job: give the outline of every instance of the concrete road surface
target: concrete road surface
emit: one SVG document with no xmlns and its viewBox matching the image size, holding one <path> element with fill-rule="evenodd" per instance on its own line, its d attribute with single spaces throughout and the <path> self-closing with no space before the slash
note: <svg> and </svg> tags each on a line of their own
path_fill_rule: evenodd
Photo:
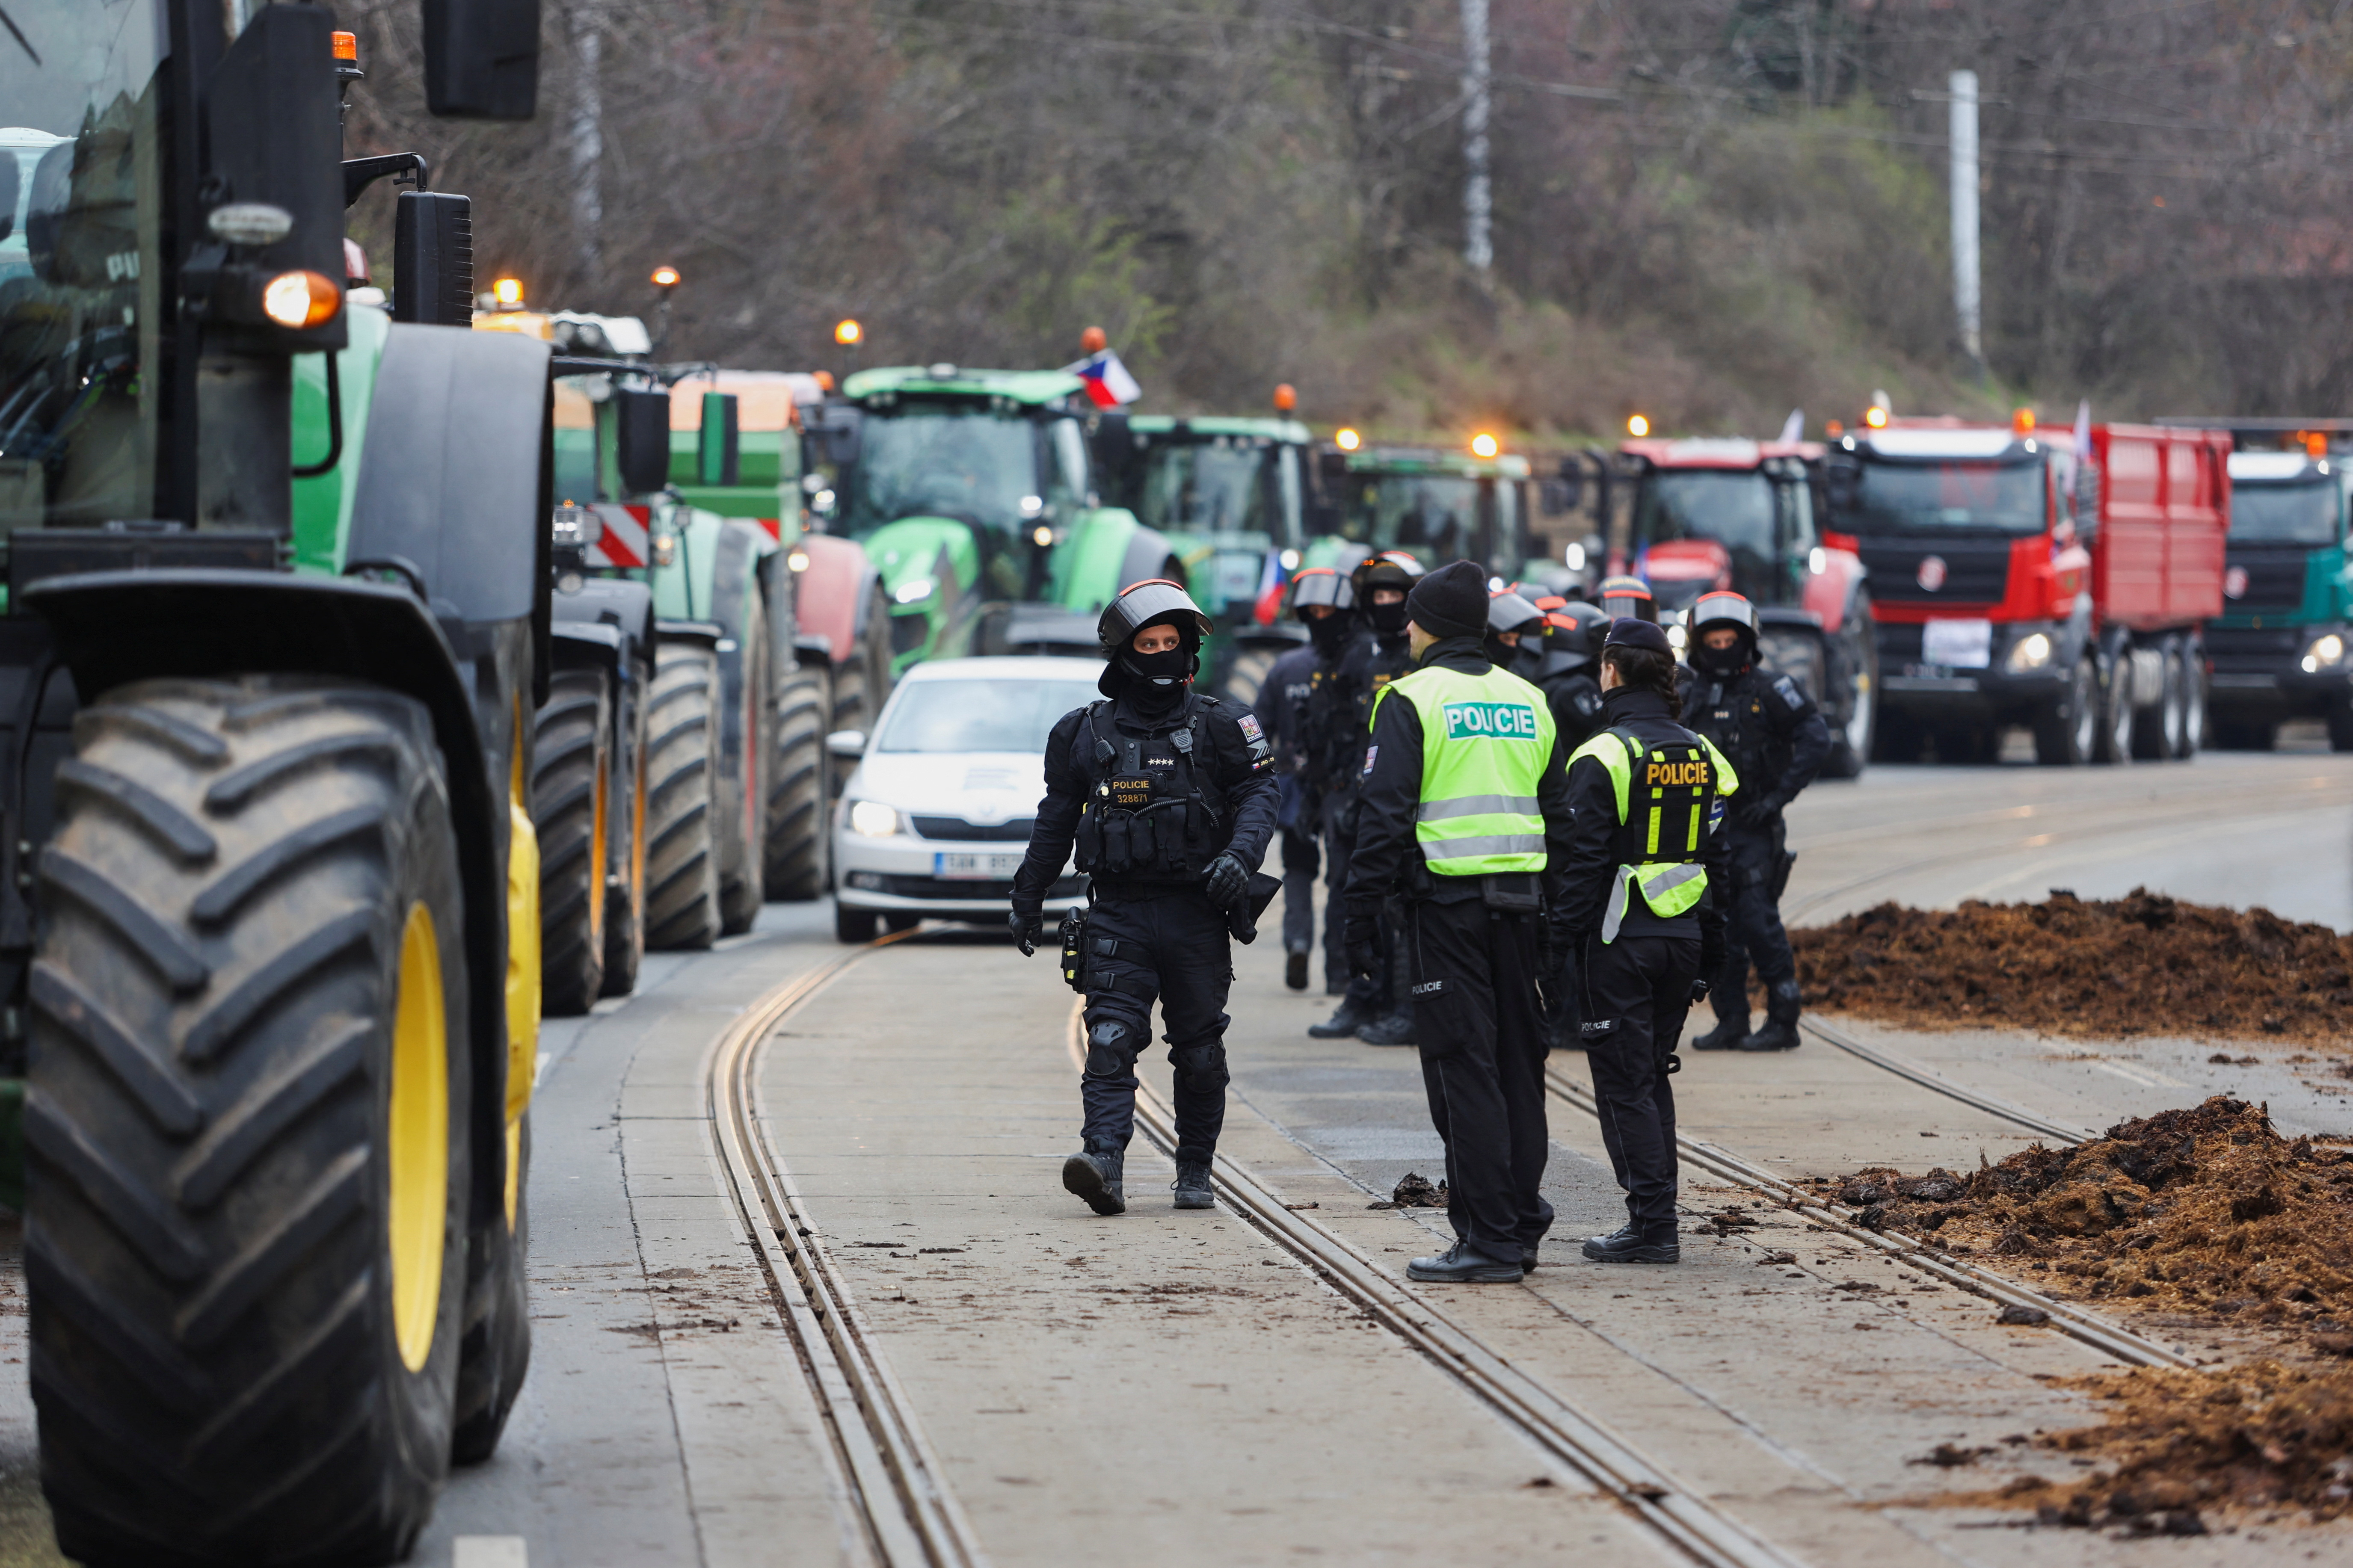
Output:
<svg viewBox="0 0 2353 1568">
<path fill-rule="evenodd" d="M 1676 1562 L 1639 1522 L 1231 1212 L 1174 1214 L 1166 1163 L 1139 1141 L 1130 1164 L 1131 1215 L 1099 1221 L 1058 1188 L 1077 1121 L 1067 994 L 1046 954 L 1024 963 L 997 934 L 943 929 L 861 958 L 784 1022 L 764 1061 L 768 1131 L 991 1562 Z M 866 1560 L 818 1405 L 721 1183 L 702 1070 L 715 1037 L 753 997 L 839 954 L 823 906 L 769 909 L 756 931 L 710 953 L 650 960 L 638 996 L 547 1028 L 533 1131 L 533 1372 L 498 1458 L 454 1479 L 415 1561 L 439 1566 L 845 1563 Z M 2086 1406 L 2042 1380 L 2103 1364 L 2073 1340 L 1993 1324 L 1988 1305 L 1770 1213 L 1760 1230 L 1692 1237 L 1680 1270 L 1599 1270 L 1575 1246 L 1620 1215 L 1592 1123 L 1556 1105 L 1550 1194 L 1562 1217 L 1525 1287 L 1430 1291 L 1430 1299 L 1524 1373 L 1629 1438 L 1715 1511 L 1805 1563 L 2211 1563 L 2353 1558 L 2353 1534 L 2275 1525 L 2197 1541 L 2137 1542 L 2001 1527 L 2014 1516 L 1919 1505 L 1928 1494 L 2051 1464 L 2031 1455 L 1977 1476 L 1910 1464 L 1940 1442 L 1968 1447 L 2086 1420 Z M 1792 811 L 1792 915 L 1820 921 L 1877 902 L 2116 895 L 2137 886 L 2353 928 L 2353 758 L 2285 752 L 2111 770 L 1893 768 L 1810 792 Z M 1306 1038 L 1329 1000 L 1282 989 L 1280 953 L 1267 941 L 1237 953 L 1228 1152 L 1285 1202 L 1385 1268 L 1443 1244 L 1428 1212 L 1368 1209 L 1408 1171 L 1440 1172 L 1413 1052 Z M 1816 1041 L 1782 1058 L 1693 1058 L 1678 1084 L 1687 1130 L 1782 1173 L 1999 1159 L 2029 1133 Z M 1988 1030 L 1933 1037 L 1847 1027 L 1961 1087 L 2087 1127 L 2225 1088 L 2269 1096 L 2284 1124 L 2347 1130 L 2328 1079 L 2274 1053 L 2218 1068 L 2200 1040 L 2057 1043 Z M 0 1268 L 0 1563 L 56 1562 L 45 1543 L 22 1363 L 22 1279 Z M 1746 1195 L 1687 1181 L 1694 1223 Z"/>
</svg>

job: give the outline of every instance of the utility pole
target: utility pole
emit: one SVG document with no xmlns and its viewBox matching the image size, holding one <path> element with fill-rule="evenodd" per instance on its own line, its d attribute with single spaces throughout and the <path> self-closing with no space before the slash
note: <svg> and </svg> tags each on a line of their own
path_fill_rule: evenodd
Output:
<svg viewBox="0 0 2353 1568">
<path fill-rule="evenodd" d="M 1484 288 L 1488 286 L 1493 259 L 1489 125 L 1491 107 L 1491 71 L 1488 0 L 1461 0 L 1465 57 L 1462 75 L 1465 182 L 1464 194 L 1465 238 L 1464 258 Z"/>
<path fill-rule="evenodd" d="M 1983 370 L 1979 236 L 1978 82 L 1975 71 L 1957 70 L 1950 74 L 1950 214 L 1956 316 L 1962 345 L 1973 364 Z"/>
<path fill-rule="evenodd" d="M 601 231 L 604 214 L 601 184 L 603 105 L 601 89 L 602 27 L 596 0 L 576 0 L 567 17 L 575 56 L 575 85 L 571 153 L 575 230 L 580 239 L 580 258 L 591 286 L 602 265 Z"/>
</svg>

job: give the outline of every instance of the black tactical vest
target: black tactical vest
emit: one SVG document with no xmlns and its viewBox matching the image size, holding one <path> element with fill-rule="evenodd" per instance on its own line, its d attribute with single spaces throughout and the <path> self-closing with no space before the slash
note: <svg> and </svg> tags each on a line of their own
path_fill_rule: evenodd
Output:
<svg viewBox="0 0 2353 1568">
<path fill-rule="evenodd" d="M 1218 832 L 1221 820 L 1208 776 L 1209 759 L 1203 754 L 1203 717 L 1198 706 L 1178 727 L 1145 738 L 1123 733 L 1109 719 L 1106 701 L 1091 704 L 1082 734 L 1074 738 L 1073 755 L 1082 757 L 1091 781 L 1076 833 L 1076 865 L 1082 872 L 1112 879 L 1176 879 L 1198 876 L 1220 848 Z"/>
</svg>

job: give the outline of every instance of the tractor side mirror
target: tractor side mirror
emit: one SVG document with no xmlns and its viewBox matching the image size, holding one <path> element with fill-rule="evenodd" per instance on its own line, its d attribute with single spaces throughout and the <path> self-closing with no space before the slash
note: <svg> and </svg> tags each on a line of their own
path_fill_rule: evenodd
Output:
<svg viewBox="0 0 2353 1568">
<path fill-rule="evenodd" d="M 470 197 L 460 195 L 408 191 L 396 197 L 393 318 L 396 321 L 459 327 L 470 326 L 475 299 Z"/>
<path fill-rule="evenodd" d="M 668 485 L 670 466 L 670 393 L 616 388 L 612 401 L 616 420 L 617 455 L 621 488 L 629 496 L 659 492 Z"/>
<path fill-rule="evenodd" d="M 1573 457 L 1561 459 L 1556 475 L 1541 481 L 1541 504 L 1545 516 L 1556 517 L 1572 514 L 1577 510 L 1583 495 L 1583 468 L 1578 459 Z"/>
<path fill-rule="evenodd" d="M 849 467 L 859 460 L 862 444 L 862 410 L 848 404 L 833 404 L 826 406 L 817 430 L 824 459 L 836 467 Z"/>
<path fill-rule="evenodd" d="M 541 19 L 541 0 L 422 0 L 423 47 L 428 110 L 437 117 L 514 121 L 534 118 Z"/>
<path fill-rule="evenodd" d="M 739 400 L 735 395 L 712 392 L 702 394 L 697 468 L 697 483 L 706 486 L 731 487 L 740 484 L 740 448 Z"/>
<path fill-rule="evenodd" d="M 345 268 L 339 93 L 332 56 L 332 19 L 325 8 L 305 5 L 273 5 L 259 10 L 223 56 L 206 92 L 210 177 L 224 190 L 207 226 L 224 225 L 231 209 L 274 208 L 280 216 L 258 234 L 214 226 L 213 237 L 235 247 L 214 260 L 213 304 L 218 319 L 261 331 L 281 352 L 315 352 L 346 345 L 348 326 L 342 310 L 314 327 L 289 329 L 261 311 L 260 285 L 295 269 L 314 273 L 340 289 Z M 59 250 L 69 257 L 78 249 L 69 236 L 59 236 Z"/>
</svg>

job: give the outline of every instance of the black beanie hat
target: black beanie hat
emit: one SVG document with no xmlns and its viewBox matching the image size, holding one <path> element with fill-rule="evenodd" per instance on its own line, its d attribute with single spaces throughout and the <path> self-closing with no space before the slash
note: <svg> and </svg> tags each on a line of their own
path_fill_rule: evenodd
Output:
<svg viewBox="0 0 2353 1568">
<path fill-rule="evenodd" d="M 1486 574 L 1476 564 L 1467 560 L 1456 561 L 1428 574 L 1412 588 L 1407 598 L 1408 617 L 1425 631 L 1440 637 L 1484 637 L 1487 628 L 1489 596 Z"/>
<path fill-rule="evenodd" d="M 1672 657 L 1672 646 L 1663 629 L 1654 623 L 1628 616 L 1613 619 L 1603 643 L 1605 647 L 1619 647 L 1640 648 Z"/>
</svg>

